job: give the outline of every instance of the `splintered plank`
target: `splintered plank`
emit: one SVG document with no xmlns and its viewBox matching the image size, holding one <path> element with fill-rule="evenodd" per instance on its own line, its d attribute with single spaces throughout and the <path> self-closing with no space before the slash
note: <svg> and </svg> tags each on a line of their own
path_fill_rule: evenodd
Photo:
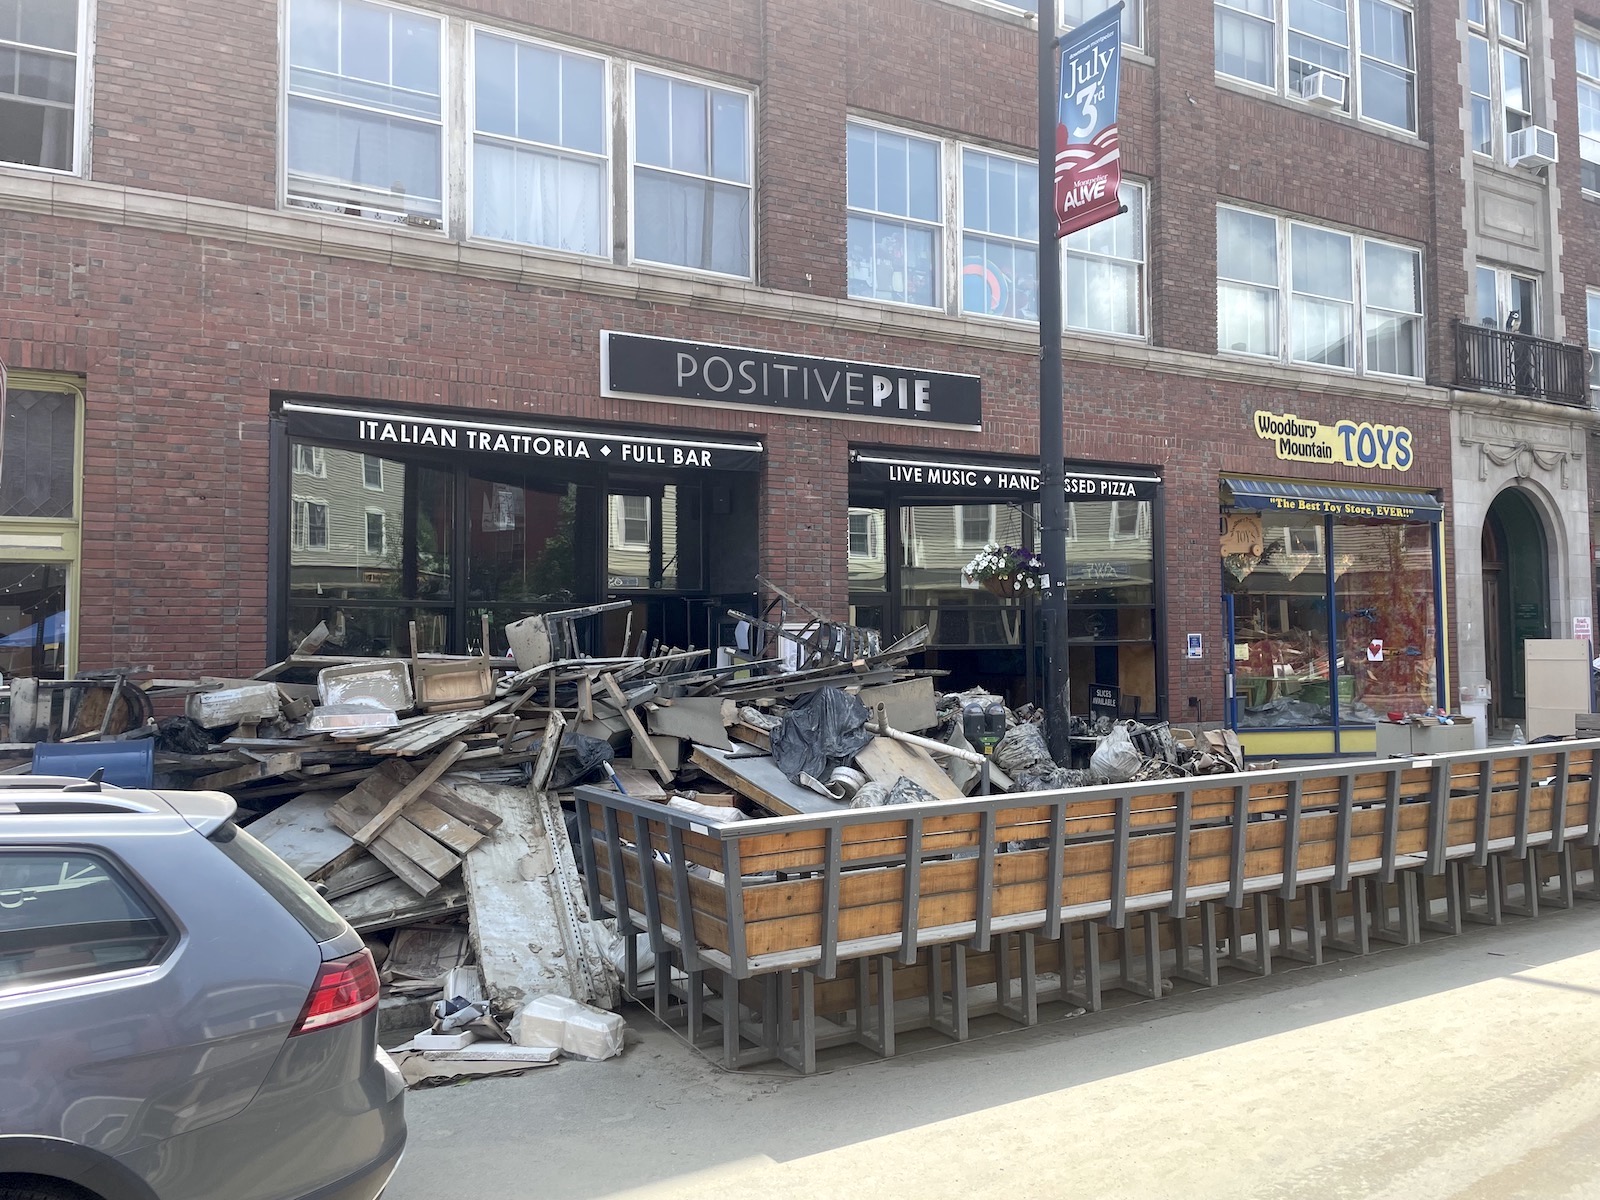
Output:
<svg viewBox="0 0 1600 1200">
<path fill-rule="evenodd" d="M 937 799 L 964 799 L 965 795 L 952 778 L 942 770 L 926 750 L 884 736 L 876 736 L 856 757 L 857 766 L 873 781 L 891 788 L 899 777 L 906 777 L 929 792 Z"/>
<path fill-rule="evenodd" d="M 736 758 L 712 747 L 696 746 L 691 760 L 717 780 L 770 812 L 780 815 L 839 812 L 845 809 L 846 805 L 789 782 L 771 757 Z"/>
</svg>

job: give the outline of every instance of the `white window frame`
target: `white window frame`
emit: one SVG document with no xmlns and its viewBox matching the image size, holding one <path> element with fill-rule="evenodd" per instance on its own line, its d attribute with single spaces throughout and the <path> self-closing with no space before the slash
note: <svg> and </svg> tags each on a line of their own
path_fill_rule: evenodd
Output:
<svg viewBox="0 0 1600 1200">
<path fill-rule="evenodd" d="M 958 546 L 965 548 L 974 547 L 981 547 L 995 540 L 996 518 L 996 506 L 992 504 L 957 504 L 956 509 L 956 537 Z M 969 509 L 976 518 L 981 510 L 982 521 L 985 526 L 985 533 L 976 540 L 967 536 L 967 522 Z"/>
<path fill-rule="evenodd" d="M 715 279 L 755 280 L 755 268 L 760 252 L 757 242 L 757 156 L 755 152 L 755 121 L 757 95 L 755 91 L 693 75 L 629 61 L 627 71 L 627 138 L 628 152 L 626 190 L 628 229 L 628 263 Z M 738 274 L 641 258 L 636 255 L 637 233 L 636 175 L 640 168 L 732 187 L 743 186 L 749 192 L 748 219 L 748 270 Z M 664 78 L 679 80 L 697 87 L 734 93 L 745 97 L 745 143 L 747 183 L 741 185 L 709 175 L 701 176 L 638 162 L 637 105 L 637 77 L 641 71 Z"/>
<path fill-rule="evenodd" d="M 1060 239 L 1062 300 L 1061 309 L 1064 332 L 1069 335 L 1113 339 L 1124 342 L 1144 343 L 1149 341 L 1149 189 L 1143 182 L 1124 178 L 1120 188 L 1138 192 L 1140 196 L 1139 235 L 1142 257 L 1136 260 L 1072 248 L 1069 244 L 1072 238 L 1093 230 L 1081 230 Z M 1089 260 L 1125 264 L 1137 262 L 1139 278 L 1137 299 L 1138 315 L 1138 332 L 1131 334 L 1089 327 L 1084 324 L 1071 324 L 1071 309 L 1066 291 L 1068 260 L 1074 256 Z M 1125 213 L 1109 219 L 1105 224 L 1131 217 L 1131 213 Z"/>
<path fill-rule="evenodd" d="M 1598 181 L 1600 183 L 1600 31 L 1580 25 L 1575 33 L 1575 51 L 1577 42 L 1587 41 L 1595 47 L 1593 70 L 1595 74 L 1585 73 L 1580 65 L 1575 67 L 1578 109 L 1580 156 L 1580 182 L 1584 194 L 1593 197 L 1600 196 L 1600 186 L 1591 187 L 1583 183 L 1583 167 L 1593 167 Z M 1582 129 L 1583 96 L 1586 89 L 1594 95 L 1592 107 L 1596 114 L 1594 131 L 1586 133 Z M 1575 52 L 1575 63 L 1581 60 Z"/>
<path fill-rule="evenodd" d="M 614 161 L 615 157 L 614 114 L 614 60 L 555 42 L 523 36 L 492 26 L 473 22 L 466 27 L 466 63 L 461 86 L 466 109 L 463 189 L 465 201 L 464 220 L 469 238 L 498 245 L 513 245 L 541 253 L 568 255 L 587 260 L 611 261 L 615 219 Z M 477 126 L 477 50 L 479 33 L 565 55 L 590 59 L 600 63 L 602 75 L 602 131 L 605 148 L 599 155 L 504 134 L 480 132 Z M 476 155 L 479 136 L 518 148 L 530 148 L 557 156 L 566 156 L 587 161 L 598 161 L 602 171 L 601 249 L 593 254 L 540 244 L 497 239 L 478 231 L 475 226 L 476 198 Z M 631 171 L 629 203 L 631 212 Z M 631 106 L 629 116 L 631 134 Z"/>
<path fill-rule="evenodd" d="M 294 448 L 293 474 L 314 478 L 326 478 L 327 471 L 324 447 L 303 443 L 295 443 Z"/>
<path fill-rule="evenodd" d="M 406 217 L 398 218 L 352 215 L 321 206 L 332 202 L 292 203 L 289 176 L 289 110 L 291 67 L 291 8 L 295 0 L 286 0 L 280 6 L 278 109 L 278 207 L 285 211 L 313 214 L 322 218 L 366 226 L 376 223 L 384 226 L 431 231 L 449 237 L 453 233 L 452 210 L 454 206 L 452 178 L 451 128 L 455 112 L 454 97 L 457 83 L 452 74 L 452 21 L 442 13 L 384 0 L 363 0 L 376 7 L 399 11 L 438 22 L 440 51 L 440 115 L 437 121 L 349 103 L 349 107 L 366 109 L 436 126 L 440 129 L 440 214 L 437 227 Z M 312 100 L 336 105 L 341 102 L 311 95 Z M 388 212 L 379 204 L 363 206 Z"/>
<path fill-rule="evenodd" d="M 1420 381 L 1424 376 L 1423 366 L 1427 339 L 1424 312 L 1426 301 L 1426 285 L 1423 275 L 1423 263 L 1420 249 L 1387 239 L 1374 237 L 1360 237 L 1355 251 L 1361 257 L 1357 264 L 1358 290 L 1357 332 L 1361 342 L 1360 351 L 1363 374 L 1369 376 Z M 1373 246 L 1395 250 L 1414 256 L 1416 262 L 1419 309 L 1414 313 L 1382 307 L 1370 299 L 1366 284 L 1366 261 L 1368 248 Z M 1395 374 L 1377 369 L 1370 364 L 1367 355 L 1367 339 L 1372 332 L 1367 325 L 1368 312 L 1398 316 L 1414 320 L 1413 349 L 1420 373 L 1415 376 Z"/>
<path fill-rule="evenodd" d="M 1112 500 L 1111 504 L 1109 542 L 1137 541 L 1149 536 L 1150 502 L 1138 500 Z M 1134 509 L 1133 530 L 1124 532 L 1121 528 L 1122 515 L 1130 504 Z"/>
<path fill-rule="evenodd" d="M 1496 314 L 1494 328 L 1505 329 L 1511 312 L 1516 311 L 1520 318 L 1519 332 L 1540 337 L 1542 298 L 1542 279 L 1538 275 L 1480 260 L 1474 263 L 1473 282 L 1474 294 L 1473 321 L 1482 320 L 1477 311 L 1481 297 L 1478 292 L 1481 273 L 1491 273 L 1494 279 Z M 1533 299 L 1531 313 L 1520 308 L 1513 309 L 1517 281 L 1531 284 Z"/>
<path fill-rule="evenodd" d="M 366 554 L 382 556 L 387 553 L 387 515 L 382 508 L 367 507 L 365 511 L 363 533 Z M 372 517 L 378 517 L 379 544 L 377 549 L 373 549 L 372 538 Z"/>
<path fill-rule="evenodd" d="M 1038 240 L 1036 234 L 1031 240 L 1025 237 L 999 234 L 969 228 L 967 220 L 966 156 L 970 153 L 1015 163 L 1034 172 L 1034 189 L 1029 195 L 1029 204 L 1037 211 L 1037 165 L 1035 160 L 974 144 L 958 143 L 952 147 L 957 198 L 954 224 L 959 277 L 954 282 L 956 312 L 960 317 L 1002 321 L 1011 324 L 1038 325 L 1037 310 L 1032 317 L 972 311 L 965 308 L 965 288 L 968 236 L 1010 244 L 1016 251 L 1027 250 L 1035 255 L 1035 310 L 1037 306 L 1038 264 L 1037 260 Z"/>
<path fill-rule="evenodd" d="M 91 145 L 92 106 L 90 92 L 93 74 L 94 31 L 96 16 L 97 0 L 77 0 L 78 16 L 73 108 L 74 120 L 72 143 L 73 163 L 68 169 L 10 161 L 0 161 L 0 171 L 12 170 L 64 177 L 82 176 L 88 171 L 88 152 Z M 28 46 L 55 55 L 66 53 L 52 48 Z M 23 43 L 4 40 L 8 47 L 20 47 Z M 52 102 L 47 102 L 49 107 L 59 107 Z"/>
<path fill-rule="evenodd" d="M 332 542 L 327 501 L 319 497 L 294 496 L 293 501 L 291 523 L 291 544 L 295 549 L 328 550 Z M 311 508 L 320 508 L 323 512 L 323 541 L 319 544 L 311 542 Z"/>
<path fill-rule="evenodd" d="M 1393 240 L 1231 204 L 1218 203 L 1217 211 L 1230 210 L 1274 221 L 1277 274 L 1277 353 L 1261 354 L 1223 348 L 1220 344 L 1220 316 L 1218 355 L 1330 373 L 1421 381 L 1427 378 L 1426 347 L 1426 287 L 1420 289 L 1423 309 L 1418 314 L 1417 375 L 1395 375 L 1369 368 L 1366 361 L 1367 311 L 1390 312 L 1367 302 L 1365 271 L 1365 248 L 1369 242 L 1415 254 L 1420 278 L 1425 280 L 1426 264 L 1424 249 Z M 1350 239 L 1352 280 L 1352 364 L 1348 368 L 1292 358 L 1293 284 L 1292 250 L 1289 228 L 1292 224 Z M 1220 261 L 1218 265 L 1218 287 L 1229 281 L 1261 289 L 1269 285 L 1222 276 Z"/>
<path fill-rule="evenodd" d="M 1146 48 L 1144 0 L 1125 0 L 1123 25 L 1123 46 L 1144 54 Z M 1062 8 L 1067 0 L 1057 0 L 1057 28 L 1066 33 L 1078 25 L 1067 23 L 1066 15 Z M 1131 41 L 1127 35 L 1129 24 L 1127 17 L 1129 13 L 1134 14 L 1137 21 L 1138 37 Z M 1084 24 L 1110 6 L 1109 2 L 1102 5 L 1099 11 L 1077 24 Z M 1036 0 L 1031 6 L 1024 6 L 1024 11 L 1034 13 L 1038 11 L 1038 4 Z"/>
<path fill-rule="evenodd" d="M 646 550 L 650 548 L 651 535 L 654 522 L 652 498 L 641 493 L 619 493 L 612 496 L 615 501 L 615 548 L 625 550 Z M 628 537 L 628 526 L 630 521 L 637 522 L 641 520 L 646 524 L 643 539 L 632 539 Z M 644 517 L 631 516 L 627 510 L 629 501 L 641 501 L 645 506 Z"/>
<path fill-rule="evenodd" d="M 384 490 L 384 461 L 380 456 L 362 453 L 362 482 L 365 490 L 380 492 Z M 369 469 L 372 465 L 377 467 L 377 480 L 375 484 L 369 476 Z"/>
<path fill-rule="evenodd" d="M 848 557 L 875 559 L 878 553 L 876 546 L 877 539 L 874 516 L 878 510 L 868 509 L 853 509 L 848 512 L 847 553 Z M 864 548 L 858 552 L 853 548 L 857 536 L 863 540 Z M 863 524 L 859 533 L 854 526 L 858 520 Z"/>
<path fill-rule="evenodd" d="M 951 163 L 960 161 L 960 148 L 945 139 L 856 116 L 848 116 L 846 122 L 847 147 L 850 126 L 857 126 L 932 145 L 939 156 L 935 175 L 939 213 L 933 221 L 878 209 L 856 208 L 849 203 L 849 166 L 847 149 L 845 170 L 846 295 L 851 300 L 924 312 L 933 311 L 950 312 L 952 286 L 950 256 L 952 220 L 961 223 L 960 204 L 949 205 Z M 932 257 L 937 274 L 931 303 L 850 293 L 848 250 L 848 227 L 851 216 L 902 224 L 908 227 L 932 230 L 935 236 L 935 249 Z M 987 147 L 973 147 L 987 152 Z"/>
<path fill-rule="evenodd" d="M 1411 59 L 1409 66 L 1402 68 L 1371 53 L 1363 43 L 1360 16 L 1360 0 L 1345 0 L 1347 40 L 1344 46 L 1349 68 L 1345 73 L 1322 68 L 1345 79 L 1346 99 L 1343 108 L 1328 111 L 1318 110 L 1324 115 L 1340 114 L 1355 120 L 1415 137 L 1420 116 L 1421 98 L 1418 85 L 1418 41 L 1416 8 L 1409 0 L 1376 0 L 1409 16 Z M 1271 84 L 1226 72 L 1214 64 L 1215 76 L 1232 84 L 1303 103 L 1297 89 L 1290 84 L 1289 46 L 1290 34 L 1288 0 L 1266 0 L 1271 10 L 1270 18 L 1260 16 L 1236 5 L 1214 0 L 1214 11 L 1226 9 L 1237 19 L 1271 26 L 1270 43 L 1273 55 Z M 1403 71 L 1411 79 L 1412 126 L 1397 125 L 1367 112 L 1362 87 L 1362 65 L 1368 61 Z"/>
<path fill-rule="evenodd" d="M 1587 343 L 1589 359 L 1589 380 L 1591 390 L 1600 389 L 1600 291 L 1590 287 L 1586 291 Z"/>
<path fill-rule="evenodd" d="M 1523 117 L 1522 128 L 1538 123 L 1535 103 L 1537 90 L 1528 32 L 1531 16 L 1527 0 L 1483 0 L 1483 21 L 1474 20 L 1468 4 L 1468 52 L 1466 61 L 1468 96 L 1468 135 L 1473 155 L 1502 164 L 1506 162 L 1510 129 L 1507 117 L 1511 111 L 1505 99 L 1504 60 L 1507 53 L 1519 57 L 1525 65 L 1527 82 L 1526 109 L 1513 110 Z M 1473 137 L 1471 114 L 1472 98 L 1484 94 L 1471 91 L 1470 45 L 1474 38 L 1486 43 L 1490 76 L 1490 94 L 1491 146 L 1488 153 L 1479 149 Z M 1521 9 L 1523 29 L 1521 39 L 1506 35 L 1501 28 L 1501 6 L 1504 2 L 1514 4 Z"/>
</svg>

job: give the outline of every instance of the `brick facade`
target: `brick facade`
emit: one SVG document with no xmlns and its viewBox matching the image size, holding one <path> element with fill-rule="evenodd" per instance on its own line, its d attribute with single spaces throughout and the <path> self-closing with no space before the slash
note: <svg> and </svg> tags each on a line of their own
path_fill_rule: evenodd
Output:
<svg viewBox="0 0 1600 1200">
<path fill-rule="evenodd" d="M 850 114 L 1026 154 L 1034 138 L 1035 37 L 1030 24 L 971 0 L 699 0 L 683 3 L 476 0 L 443 12 L 756 89 L 756 277 L 752 286 L 627 267 L 624 220 L 612 267 L 475 246 L 451 235 L 378 227 L 279 208 L 278 7 L 230 0 L 174 6 L 98 0 L 88 186 L 0 166 L 0 355 L 11 367 L 70 373 L 86 381 L 80 668 L 145 663 L 176 672 L 253 672 L 268 656 L 268 426 L 274 398 L 290 394 L 760 436 L 767 445 L 760 518 L 760 571 L 825 610 L 842 615 L 846 602 L 846 459 L 853 444 L 1036 455 L 1036 343 L 1032 329 L 891 309 L 846 298 L 844 121 Z M 1468 291 L 1462 223 L 1460 52 L 1455 7 L 1418 0 L 1420 136 L 1400 137 L 1216 80 L 1208 0 L 1147 1 L 1147 54 L 1125 61 L 1122 99 L 1125 170 L 1151 184 L 1148 235 L 1149 345 L 1067 337 L 1066 443 L 1068 459 L 1159 468 L 1164 482 L 1167 710 L 1178 719 L 1190 694 L 1220 713 L 1224 667 L 1215 651 L 1196 663 L 1181 656 L 1187 630 L 1221 645 L 1216 537 L 1219 473 L 1234 472 L 1374 483 L 1373 472 L 1284 465 L 1250 427 L 1255 409 L 1409 425 L 1416 437 L 1416 467 L 1384 481 L 1451 493 L 1450 326 Z M 1245 203 L 1423 247 L 1429 379 L 1408 384 L 1229 362 L 1216 358 L 1216 203 Z M 597 378 L 603 328 L 972 373 L 982 376 L 985 428 L 975 433 L 601 398 Z M 1567 269 L 1561 302 L 1570 340 L 1582 341 L 1585 284 L 1600 284 L 1600 205 L 1579 197 L 1575 167 L 1557 172 Z M 1554 3 L 1556 70 L 1571 75 L 1570 6 Z M 1575 124 L 1563 123 L 1562 160 L 1577 163 Z"/>
</svg>

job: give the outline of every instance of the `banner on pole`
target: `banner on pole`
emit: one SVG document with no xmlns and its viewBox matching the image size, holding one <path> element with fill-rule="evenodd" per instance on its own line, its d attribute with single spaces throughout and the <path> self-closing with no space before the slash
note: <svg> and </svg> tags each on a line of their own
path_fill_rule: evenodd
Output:
<svg viewBox="0 0 1600 1200">
<path fill-rule="evenodd" d="M 1119 213 L 1120 155 L 1117 115 L 1121 49 L 1120 20 L 1123 6 L 1119 3 L 1061 38 L 1056 159 L 1054 178 L 1058 238 L 1113 217 Z"/>
</svg>

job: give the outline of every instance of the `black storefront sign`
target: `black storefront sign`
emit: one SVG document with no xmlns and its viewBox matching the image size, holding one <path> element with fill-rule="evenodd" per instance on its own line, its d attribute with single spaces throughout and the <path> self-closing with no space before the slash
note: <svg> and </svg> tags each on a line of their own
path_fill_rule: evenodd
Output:
<svg viewBox="0 0 1600 1200">
<path fill-rule="evenodd" d="M 1091 718 L 1097 718 L 1103 716 L 1116 720 L 1119 716 L 1120 704 L 1120 690 L 1118 686 L 1095 683 L 1089 686 L 1089 706 Z"/>
<path fill-rule="evenodd" d="M 725 407 L 789 411 L 846 419 L 884 420 L 899 423 L 944 425 L 976 430 L 982 426 L 981 384 L 978 376 L 654 337 L 603 330 L 601 350 L 601 391 L 604 396 L 668 400 Z"/>
<path fill-rule="evenodd" d="M 879 457 L 862 453 L 855 456 L 856 469 L 862 482 L 889 484 L 914 489 L 955 490 L 1036 496 L 1040 490 L 1039 470 L 1012 466 L 953 462 L 924 459 Z M 1156 477 L 1065 467 L 1065 489 L 1068 500 L 1154 500 L 1160 483 Z"/>
<path fill-rule="evenodd" d="M 283 408 L 291 438 L 353 444 L 370 453 L 393 455 L 420 450 L 483 455 L 542 463 L 567 463 L 626 468 L 734 471 L 758 471 L 763 448 L 759 441 L 719 441 L 658 431 L 556 429 L 498 419 L 451 418 L 345 409 L 289 402 Z"/>
</svg>

